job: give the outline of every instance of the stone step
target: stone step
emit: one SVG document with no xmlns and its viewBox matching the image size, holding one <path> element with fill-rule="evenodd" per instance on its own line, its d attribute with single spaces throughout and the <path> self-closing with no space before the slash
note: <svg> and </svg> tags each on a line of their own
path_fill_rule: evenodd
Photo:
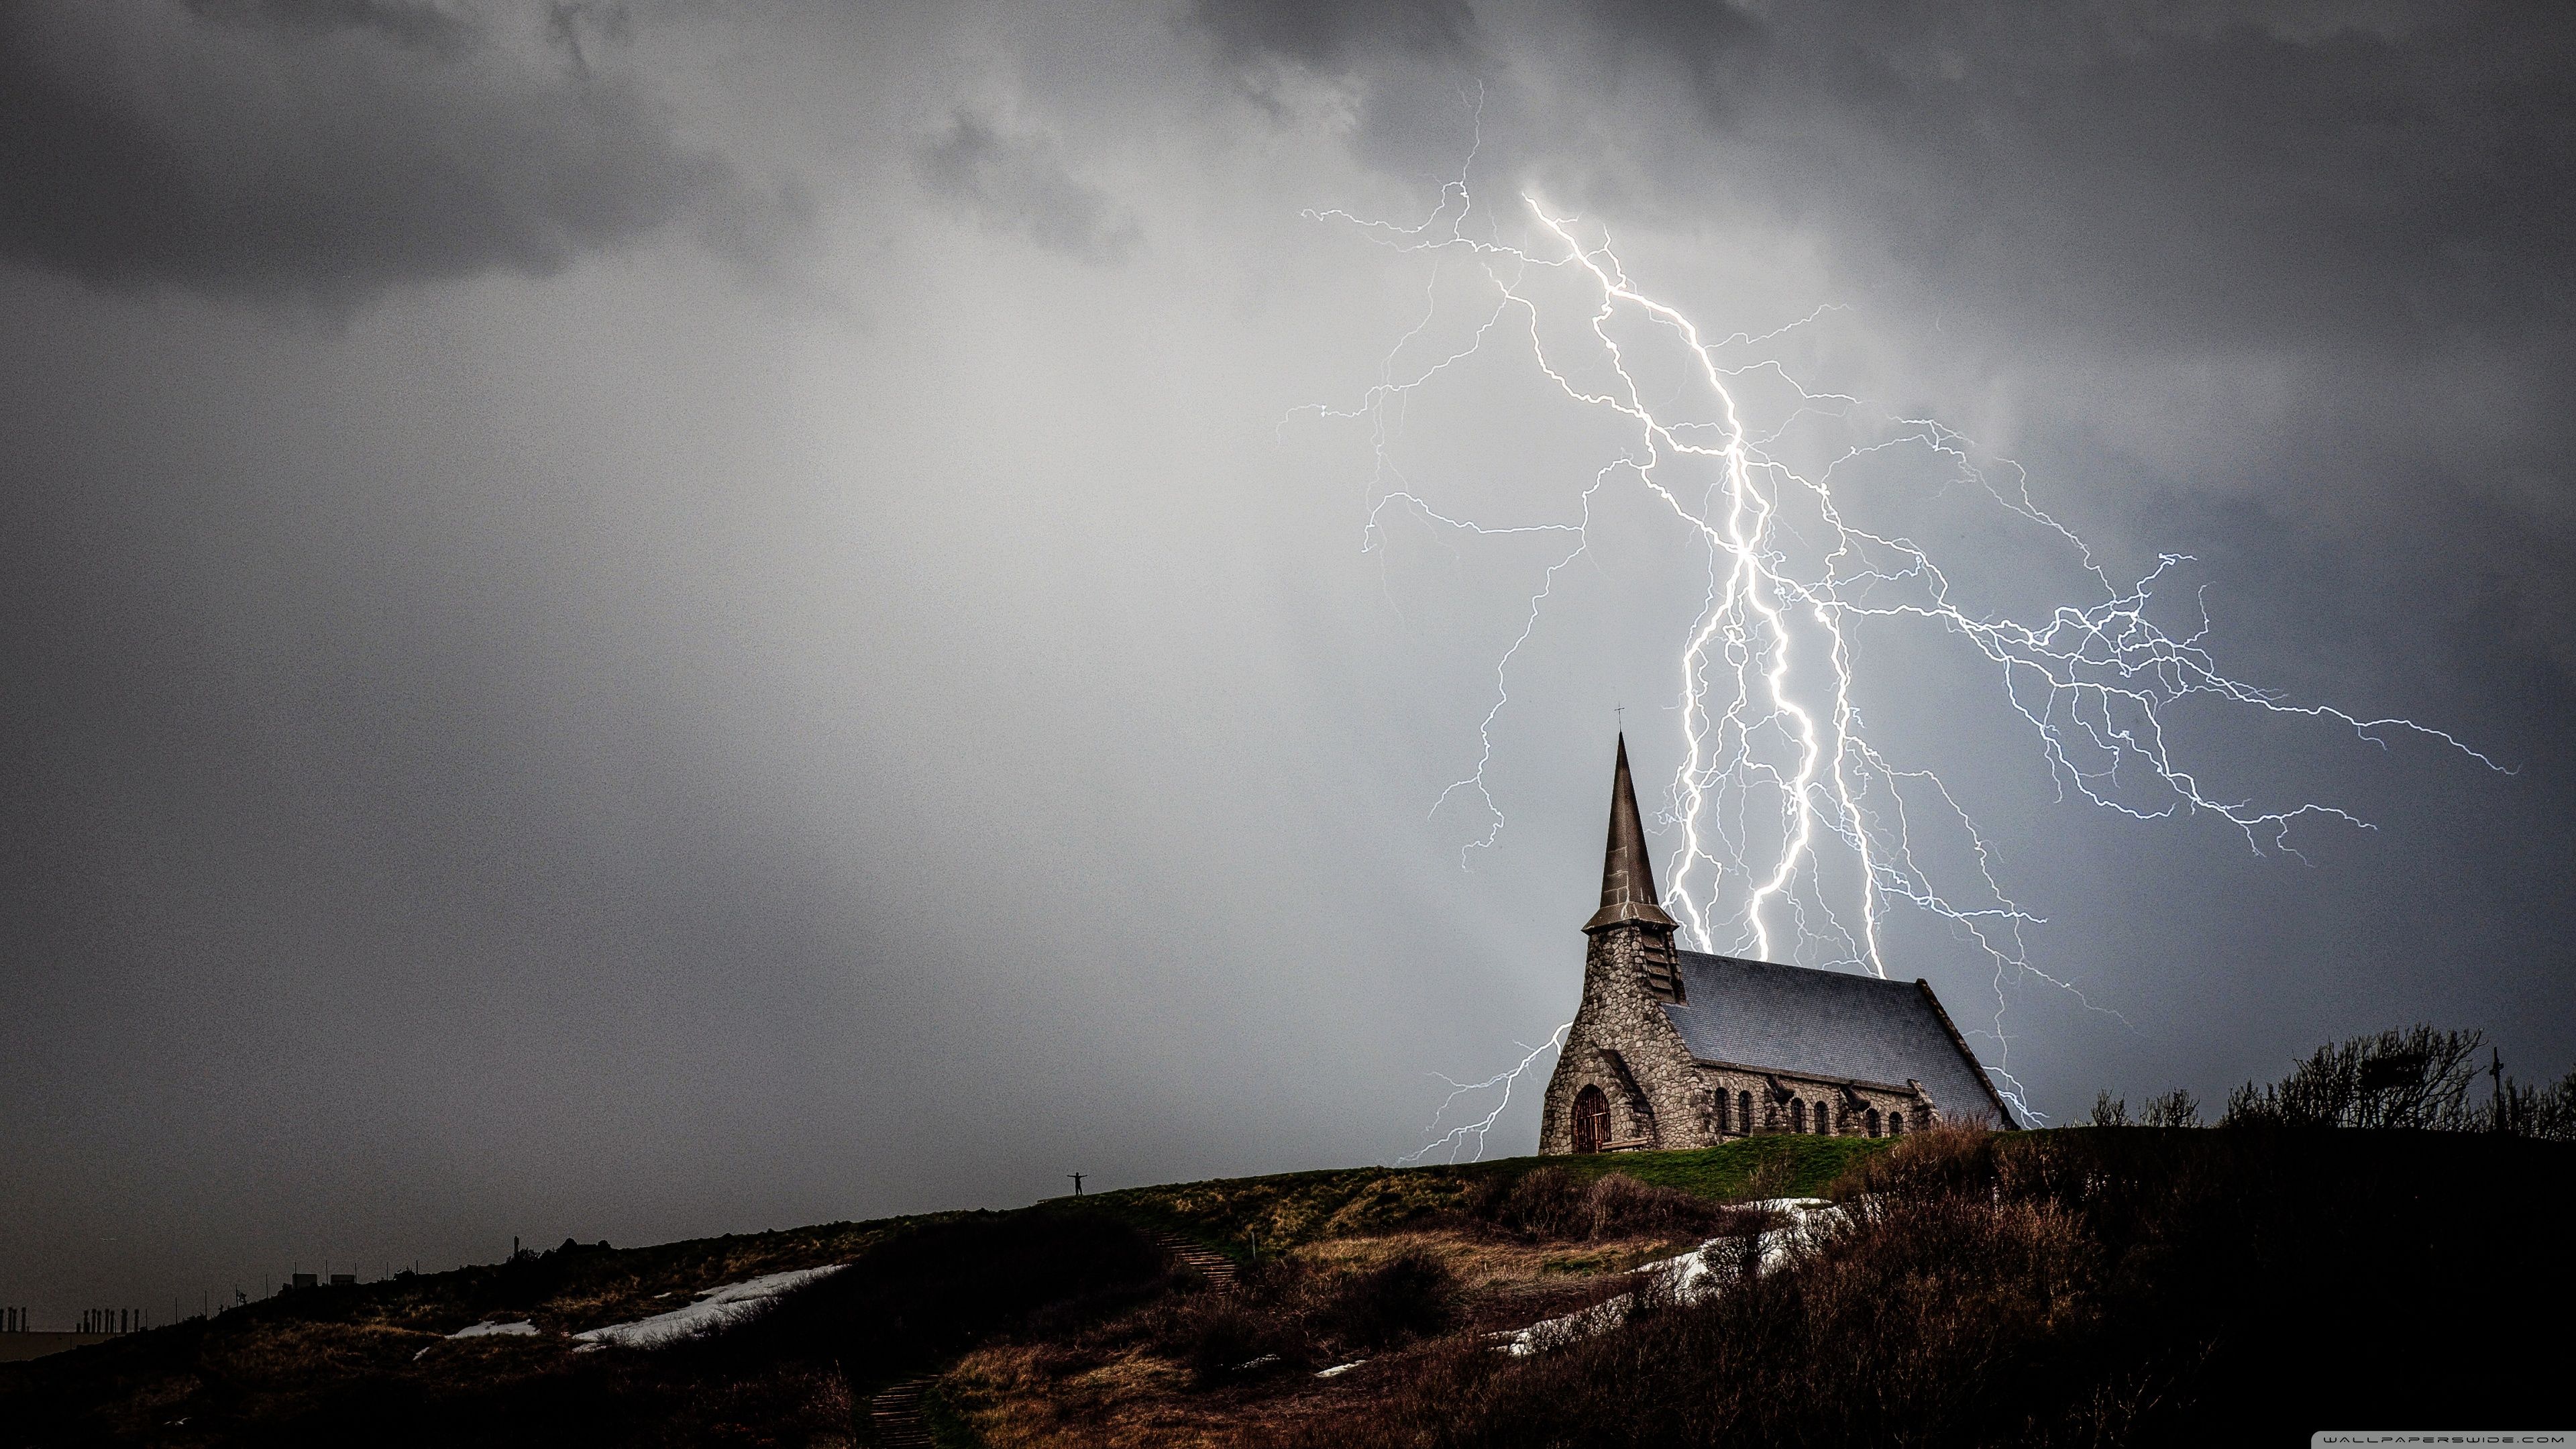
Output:
<svg viewBox="0 0 2576 1449">
<path fill-rule="evenodd" d="M 872 1425 L 877 1443 L 887 1449 L 928 1449 L 932 1442 L 921 1412 L 921 1401 L 932 1380 L 924 1378 L 896 1384 L 873 1396 L 870 1403 Z"/>
<path fill-rule="evenodd" d="M 1157 1235 L 1156 1241 L 1169 1257 L 1199 1272 L 1216 1292 L 1230 1292 L 1237 1284 L 1239 1269 L 1230 1258 L 1200 1243 L 1177 1234 Z"/>
</svg>

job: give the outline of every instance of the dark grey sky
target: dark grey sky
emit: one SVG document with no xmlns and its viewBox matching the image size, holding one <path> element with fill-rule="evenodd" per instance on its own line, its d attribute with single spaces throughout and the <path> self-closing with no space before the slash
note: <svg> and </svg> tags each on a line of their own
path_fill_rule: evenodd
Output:
<svg viewBox="0 0 2576 1449">
<path fill-rule="evenodd" d="M 1731 331 L 1834 310 L 1797 344 L 1811 380 L 1958 426 L 2030 468 L 2036 495 L 2126 571 L 2187 551 L 2231 667 L 2292 697 L 2428 719 L 2521 769 L 2508 779 L 2439 749 L 2210 712 L 2181 723 L 2215 791 L 2336 800 L 2379 828 L 2303 832 L 2304 866 L 2199 818 L 2142 825 L 2065 803 L 1981 676 L 1923 636 L 1864 639 L 1883 734 L 1972 800 L 2036 929 L 2032 957 L 2126 1021 L 2007 982 L 2015 1068 L 2045 1109 L 2183 1083 L 2214 1097 L 2328 1036 L 2422 1019 L 2489 1029 L 2517 1070 L 2554 1077 L 2576 1057 L 2576 783 L 2562 750 L 2576 695 L 2576 488 L 2558 441 L 2572 398 L 2576 28 L 2556 8 L 2305 4 L 2071 8 L 1155 4 L 975 8 L 142 0 L 9 6 L 0 47 L 0 1302 L 153 1308 L 288 1269 L 490 1259 L 511 1237 L 649 1239 L 1049 1195 L 1077 1168 L 1108 1184 L 1385 1159 L 1417 1146 L 1445 1074 L 1497 1071 L 1571 1012 L 1605 806 L 1611 706 L 1625 703 L 1642 782 L 1676 765 L 1672 663 L 1691 585 L 1633 497 L 1605 498 L 1598 546 L 1518 657 L 1488 779 L 1507 828 L 1460 868 L 1484 821 L 1433 803 L 1467 769 L 1538 555 L 1369 520 L 1370 437 L 1297 408 L 1356 403 L 1424 303 L 1426 266 L 1300 209 L 1420 218 L 1465 157 L 1482 89 L 1481 198 L 1527 188 L 1614 231 L 1639 282 Z M 1425 487 L 1557 486 L 1598 441 L 1498 361 L 1420 399 L 1401 456 Z M 1940 933 L 1907 927 L 1898 967 L 1988 1021 L 1997 991 Z M 1963 521 L 1942 545 L 1999 598 L 2039 565 Z M 1494 1146 L 1527 1149 L 1526 1098 Z"/>
</svg>

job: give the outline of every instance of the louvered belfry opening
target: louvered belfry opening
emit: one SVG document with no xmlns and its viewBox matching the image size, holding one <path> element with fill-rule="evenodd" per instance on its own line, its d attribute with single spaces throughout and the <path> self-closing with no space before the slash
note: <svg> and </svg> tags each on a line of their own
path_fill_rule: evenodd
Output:
<svg viewBox="0 0 2576 1449">
<path fill-rule="evenodd" d="M 1685 999 L 1678 954 L 1671 930 L 1657 931 L 1641 928 L 1639 962 L 1641 974 L 1650 992 L 1661 1000 L 1678 1003 Z"/>
<path fill-rule="evenodd" d="M 1677 923 L 1660 905 L 1622 734 L 1618 742 L 1600 908 L 1583 928 L 1590 935 L 1622 929 L 1634 935 L 1635 959 L 1646 988 L 1659 1000 L 1679 1003 L 1684 991 L 1675 941 Z"/>
</svg>

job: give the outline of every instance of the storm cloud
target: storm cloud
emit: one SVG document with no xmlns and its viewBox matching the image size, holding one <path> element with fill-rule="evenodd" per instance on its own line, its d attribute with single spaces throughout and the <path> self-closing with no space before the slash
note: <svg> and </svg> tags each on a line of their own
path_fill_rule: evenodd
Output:
<svg viewBox="0 0 2576 1449">
<path fill-rule="evenodd" d="M 1253 0 L 1197 0 L 1191 18 L 1219 41 L 1228 56 L 1239 61 L 1277 58 L 1308 66 L 1331 66 L 1374 55 L 1456 62 L 1473 53 L 1477 23 L 1475 11 L 1462 0 L 1400 0 L 1376 5 L 1362 0 L 1328 0 L 1324 3 L 1269 5 Z"/>
<path fill-rule="evenodd" d="M 0 253 L 111 287 L 179 286 L 214 292 L 353 298 L 397 283 L 462 277 L 493 268 L 541 276 L 674 225 L 692 223 L 756 261 L 762 233 L 786 221 L 775 196 L 761 197 L 725 159 L 683 142 L 634 76 L 591 57 L 617 50 L 622 12 L 559 5 L 545 15 L 515 7 L 458 8 L 384 0 L 203 4 L 153 0 L 131 6 L 39 3 L 9 7 L 0 35 Z M 746 228 L 742 212 L 775 213 Z"/>
<path fill-rule="evenodd" d="M 1338 6 L 1193 6 L 1188 22 L 1229 65 L 1304 73 L 1351 96 L 1353 152 L 1390 174 L 1437 175 L 1462 150 L 1457 97 L 1482 98 L 1484 174 L 1529 179 L 1563 207 L 1727 239 L 1782 238 L 1821 261 L 1797 279 L 1805 300 L 1863 308 L 1881 345 L 1904 355 L 1864 391 L 1899 409 L 1929 407 L 2003 452 L 2161 478 L 2235 520 L 2186 538 L 2157 521 L 2131 534 L 2214 558 L 2242 547 L 2244 508 L 2326 548 L 2375 559 L 2376 576 L 2278 603 L 2282 610 L 2350 617 L 2370 590 L 2420 601 L 2394 627 L 2436 696 L 2455 686 L 2441 665 L 2503 633 L 2558 672 L 2576 669 L 2575 485 L 2561 422 L 2576 406 L 2576 293 L 2562 259 L 2576 252 L 2576 193 L 2548 179 L 2576 171 L 2576 95 L 2559 81 L 2576 52 L 2576 20 L 2550 6 L 2112 4 L 2011 9 L 1940 3 L 1863 7 L 1611 3 L 1380 11 Z M 2451 547 L 2421 548 L 2428 518 Z M 1779 324 L 1807 309 L 1787 302 L 1765 315 Z M 2325 587 L 2305 570 L 2280 583 Z"/>
<path fill-rule="evenodd" d="M 961 109 L 937 134 L 921 142 L 915 164 L 923 186 L 997 230 L 1023 235 L 1043 247 L 1088 261 L 1107 263 L 1120 260 L 1142 240 L 1137 227 L 1104 192 L 1068 174 L 1058 145 L 1048 137 L 1006 134 L 994 120 Z"/>
<path fill-rule="evenodd" d="M 1675 110 L 1727 148 L 1729 175 L 1757 183 L 1763 204 L 1888 257 L 2023 324 L 2119 325 L 2124 338 L 2197 346 L 2290 337 L 2306 348 L 2479 335 L 2512 340 L 2565 329 L 2573 300 L 2558 261 L 2576 244 L 2576 196 L 2534 179 L 2576 170 L 2576 97 L 2560 82 L 2576 56 L 2576 27 L 2551 6 L 2121 5 L 2009 8 L 1925 3 L 1874 7 L 1735 6 L 1614 0 L 1553 15 L 1495 5 L 1484 43 L 1518 45 L 1523 65 L 1567 83 L 1560 105 L 1601 86 L 1669 80 L 1688 104 Z M 1226 47 L 1317 68 L 1384 54 L 1387 40 L 1413 35 L 1429 60 L 1453 66 L 1472 57 L 1476 22 L 1462 7 L 1201 4 L 1196 20 Z"/>
</svg>

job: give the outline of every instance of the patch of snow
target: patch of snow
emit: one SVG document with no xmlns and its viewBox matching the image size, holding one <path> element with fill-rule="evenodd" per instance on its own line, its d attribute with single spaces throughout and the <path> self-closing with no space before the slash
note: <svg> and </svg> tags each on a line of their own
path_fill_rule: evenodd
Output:
<svg viewBox="0 0 2576 1449">
<path fill-rule="evenodd" d="M 717 1330 L 753 1312 L 773 1298 L 839 1271 L 844 1264 L 778 1273 L 702 1291 L 694 1303 L 638 1320 L 605 1326 L 574 1334 L 580 1352 L 606 1347 L 657 1348 Z"/>
<path fill-rule="evenodd" d="M 448 1340 L 464 1339 L 491 1336 L 538 1336 L 541 1331 L 528 1321 L 509 1322 L 486 1321 L 477 1323 L 446 1336 Z M 424 1347 L 412 1356 L 417 1361 L 434 1348 L 433 1344 Z"/>
<path fill-rule="evenodd" d="M 1349 1372 L 1365 1364 L 1368 1360 L 1357 1360 L 1332 1366 L 1315 1373 L 1314 1377 L 1321 1379 L 1330 1379 Z"/>
<path fill-rule="evenodd" d="M 530 1321 L 507 1322 L 487 1321 L 472 1325 L 447 1336 L 450 1340 L 489 1336 L 536 1336 L 541 1331 Z"/>
<path fill-rule="evenodd" d="M 1252 1359 L 1233 1366 L 1233 1372 L 1246 1372 L 1280 1362 L 1280 1355 L 1273 1353 L 1266 1353 Z"/>
<path fill-rule="evenodd" d="M 1736 1206 L 1745 1209 L 1801 1216 L 1833 1208 L 1830 1200 L 1811 1197 L 1783 1197 L 1750 1201 Z"/>
<path fill-rule="evenodd" d="M 1761 1232 L 1755 1242 L 1756 1259 L 1750 1270 L 1756 1274 L 1774 1269 L 1800 1248 L 1818 1241 L 1824 1231 L 1843 1220 L 1843 1210 L 1823 1198 L 1774 1198 L 1744 1205 L 1787 1219 L 1784 1225 Z M 1634 1306 L 1635 1294 L 1632 1290 L 1580 1311 L 1535 1323 L 1519 1331 L 1494 1335 L 1499 1350 L 1520 1357 L 1551 1350 L 1622 1326 Z M 1723 1289 L 1722 1255 L 1741 1239 L 1712 1238 L 1690 1253 L 1641 1265 L 1631 1273 L 1653 1276 L 1655 1288 L 1684 1305 L 1701 1302 Z"/>
</svg>

